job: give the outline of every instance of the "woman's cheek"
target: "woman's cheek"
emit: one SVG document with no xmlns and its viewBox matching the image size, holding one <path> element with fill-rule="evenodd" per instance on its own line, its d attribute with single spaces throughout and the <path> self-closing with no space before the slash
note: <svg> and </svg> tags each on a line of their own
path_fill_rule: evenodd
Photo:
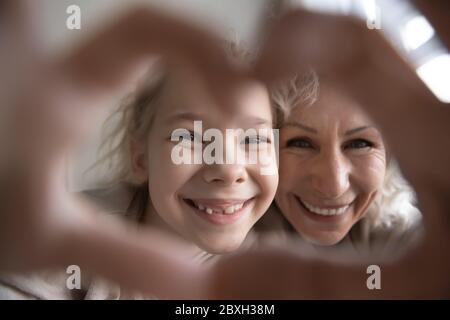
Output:
<svg viewBox="0 0 450 320">
<path fill-rule="evenodd" d="M 386 159 L 384 151 L 378 150 L 362 156 L 361 156 L 356 159 L 354 159 L 353 163 L 355 168 L 354 172 L 357 176 L 357 180 L 361 182 L 361 188 L 370 191 L 378 190 L 381 187 L 385 177 L 386 165 Z"/>
<path fill-rule="evenodd" d="M 281 152 L 280 156 L 279 173 L 279 180 L 280 178 L 279 185 L 279 189 L 284 190 L 288 188 L 286 187 L 290 185 L 291 176 L 287 173 L 289 173 L 292 163 L 292 159 L 290 159 L 289 155 L 284 154 L 286 153 Z"/>
<path fill-rule="evenodd" d="M 307 166 L 307 162 L 301 156 L 288 152 L 280 152 L 279 178 L 279 184 L 278 193 L 288 193 L 295 191 L 297 185 L 301 182 L 303 177 L 308 170 Z"/>
</svg>

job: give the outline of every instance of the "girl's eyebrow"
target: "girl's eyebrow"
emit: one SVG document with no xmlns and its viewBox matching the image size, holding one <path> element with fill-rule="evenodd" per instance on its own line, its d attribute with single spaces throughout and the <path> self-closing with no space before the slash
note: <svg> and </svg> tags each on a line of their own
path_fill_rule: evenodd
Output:
<svg viewBox="0 0 450 320">
<path fill-rule="evenodd" d="M 246 121 L 247 121 L 253 125 L 263 125 L 272 126 L 272 121 L 269 120 L 269 119 L 258 117 L 252 116 L 248 116 L 250 117 L 246 117 L 242 118 Z"/>
<path fill-rule="evenodd" d="M 180 113 L 167 117 L 169 118 L 165 121 L 168 123 L 171 123 L 176 122 L 181 120 L 190 121 L 203 121 L 201 120 L 205 117 L 202 115 L 189 112 L 184 112 L 186 113 Z"/>
<path fill-rule="evenodd" d="M 168 117 L 166 121 L 167 123 L 171 123 L 183 120 L 186 121 L 202 121 L 206 118 L 205 115 L 198 114 L 189 112 L 185 112 L 185 113 L 174 114 L 174 115 Z M 263 125 L 272 126 L 272 121 L 268 119 L 254 116 L 249 116 L 245 117 L 245 116 L 241 118 L 241 119 L 251 124 L 252 125 Z"/>
</svg>

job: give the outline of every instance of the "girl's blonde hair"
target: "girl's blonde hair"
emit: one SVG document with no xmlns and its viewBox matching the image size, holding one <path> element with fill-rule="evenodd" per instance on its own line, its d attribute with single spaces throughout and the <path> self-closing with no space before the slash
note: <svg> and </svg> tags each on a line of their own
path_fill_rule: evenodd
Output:
<svg viewBox="0 0 450 320">
<path fill-rule="evenodd" d="M 376 197 L 366 213 L 365 218 L 371 229 L 389 229 L 406 230 L 416 225 L 420 221 L 421 217 L 420 212 L 416 206 L 416 198 L 414 192 L 402 175 L 399 168 L 394 159 L 388 159 L 384 182 Z M 277 85 L 271 90 L 272 107 L 276 110 L 278 117 L 278 126 L 282 127 L 283 123 L 289 116 L 292 110 L 298 106 L 312 106 L 318 99 L 320 87 L 318 75 L 312 70 L 300 75 L 296 76 L 287 81 Z"/>
</svg>

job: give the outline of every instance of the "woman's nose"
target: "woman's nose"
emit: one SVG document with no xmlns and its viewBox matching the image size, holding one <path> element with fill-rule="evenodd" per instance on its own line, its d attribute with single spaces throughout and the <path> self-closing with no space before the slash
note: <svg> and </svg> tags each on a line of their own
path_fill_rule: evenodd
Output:
<svg viewBox="0 0 450 320">
<path fill-rule="evenodd" d="M 244 182 L 248 179 L 248 175 L 245 166 L 237 164 L 213 164 L 206 167 L 203 174 L 204 180 L 208 183 L 215 183 L 219 184 L 228 185 L 239 184 Z"/>
<path fill-rule="evenodd" d="M 311 181 L 313 189 L 317 192 L 319 196 L 329 199 L 339 198 L 342 195 L 349 189 L 349 165 L 346 158 L 338 151 L 332 151 L 328 152 L 325 152 L 313 160 L 315 161 L 311 174 Z"/>
</svg>

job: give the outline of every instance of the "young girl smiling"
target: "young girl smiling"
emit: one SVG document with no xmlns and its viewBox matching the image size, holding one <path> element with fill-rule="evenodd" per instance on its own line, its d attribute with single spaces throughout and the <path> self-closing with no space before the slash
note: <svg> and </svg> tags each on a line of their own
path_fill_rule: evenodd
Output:
<svg viewBox="0 0 450 320">
<path fill-rule="evenodd" d="M 109 138 L 110 143 L 119 141 L 108 155 L 117 160 L 117 174 L 114 178 L 115 183 L 126 183 L 134 197 L 127 214 L 133 214 L 146 225 L 157 227 L 192 245 L 197 252 L 226 253 L 238 249 L 252 227 L 270 205 L 276 191 L 278 180 L 277 170 L 272 170 L 270 174 L 262 174 L 267 166 L 276 166 L 275 146 L 271 132 L 273 121 L 268 93 L 265 87 L 257 82 L 248 80 L 223 87 L 223 92 L 217 93 L 227 95 L 227 107 L 215 105 L 207 88 L 193 70 L 183 66 L 160 66 L 159 72 L 153 72 L 133 96 L 119 111 L 120 120 Z M 223 163 L 175 164 L 172 155 L 175 147 L 186 149 L 182 152 L 196 153 L 194 149 L 204 150 L 210 142 L 203 139 L 202 133 L 193 131 L 195 121 L 201 121 L 203 129 L 213 129 L 226 137 L 223 142 L 226 155 L 237 149 L 247 160 Z M 271 159 L 269 163 L 248 161 L 250 152 L 260 152 L 260 158 Z M 242 133 L 228 137 L 225 132 L 231 129 L 242 129 Z M 174 133 L 181 128 L 186 133 L 174 137 Z M 257 133 L 252 136 L 244 134 L 253 130 Z M 263 137 L 260 132 L 268 132 Z"/>
</svg>

